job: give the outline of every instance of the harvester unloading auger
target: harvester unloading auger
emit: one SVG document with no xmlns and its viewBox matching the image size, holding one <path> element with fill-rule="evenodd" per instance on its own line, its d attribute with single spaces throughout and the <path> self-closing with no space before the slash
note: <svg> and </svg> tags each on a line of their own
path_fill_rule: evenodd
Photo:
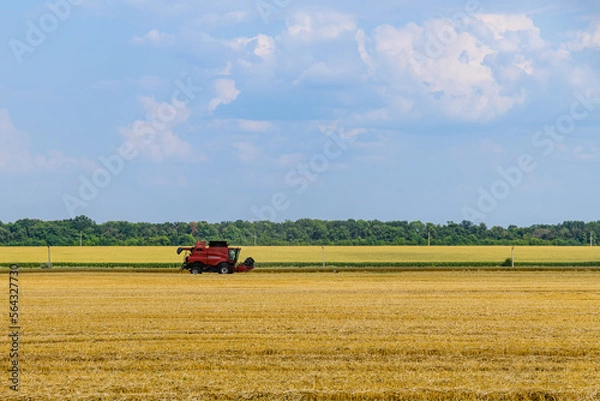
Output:
<svg viewBox="0 0 600 401">
<path fill-rule="evenodd" d="M 215 272 L 221 274 L 231 274 L 235 272 L 247 272 L 254 269 L 254 259 L 249 257 L 241 264 L 237 264 L 241 248 L 237 248 L 229 247 L 227 241 L 210 241 L 207 247 L 205 241 L 199 241 L 192 247 L 178 247 L 177 254 L 184 252 L 190 252 L 185 257 L 181 270 L 188 270 L 193 274 L 200 274 L 204 272 Z"/>
</svg>

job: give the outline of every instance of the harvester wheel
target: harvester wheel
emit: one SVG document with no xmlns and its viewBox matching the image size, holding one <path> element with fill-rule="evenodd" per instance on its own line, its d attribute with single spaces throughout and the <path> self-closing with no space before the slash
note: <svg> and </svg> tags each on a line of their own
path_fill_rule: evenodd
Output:
<svg viewBox="0 0 600 401">
<path fill-rule="evenodd" d="M 197 265 L 199 264 L 195 264 L 191 266 L 190 270 L 191 274 L 195 275 L 203 273 L 202 272 L 201 266 Z"/>
<path fill-rule="evenodd" d="M 232 274 L 233 272 L 233 268 L 227 263 L 222 263 L 218 266 L 218 270 L 219 274 Z"/>
</svg>

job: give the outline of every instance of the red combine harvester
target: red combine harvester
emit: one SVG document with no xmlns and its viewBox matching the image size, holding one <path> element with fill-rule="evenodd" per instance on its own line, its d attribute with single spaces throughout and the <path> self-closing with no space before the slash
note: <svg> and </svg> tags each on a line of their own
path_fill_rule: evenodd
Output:
<svg viewBox="0 0 600 401">
<path fill-rule="evenodd" d="M 192 247 L 180 247 L 176 250 L 178 255 L 185 251 L 190 253 L 186 254 L 181 270 L 188 270 L 193 274 L 200 274 L 204 272 L 215 272 L 221 274 L 231 274 L 235 272 L 246 272 L 254 269 L 254 259 L 250 257 L 245 260 L 243 264 L 236 265 L 241 249 L 229 247 L 227 241 L 210 241 L 207 247 L 205 241 L 199 241 Z"/>
</svg>

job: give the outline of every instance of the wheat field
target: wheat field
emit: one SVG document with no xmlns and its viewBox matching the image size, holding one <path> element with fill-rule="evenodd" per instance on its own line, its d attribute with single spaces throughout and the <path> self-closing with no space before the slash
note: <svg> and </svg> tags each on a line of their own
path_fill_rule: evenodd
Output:
<svg viewBox="0 0 600 401">
<path fill-rule="evenodd" d="M 511 246 L 459 246 L 445 247 L 405 246 L 345 247 L 324 247 L 326 261 L 331 263 L 348 262 L 354 263 L 359 262 L 501 262 L 511 256 Z M 172 263 L 176 265 L 181 262 L 182 256 L 176 254 L 176 247 L 51 247 L 51 258 L 53 262 L 74 263 Z M 515 247 L 515 260 L 522 262 L 581 262 L 600 261 L 600 247 Z M 251 255 L 258 262 L 301 262 L 322 263 L 322 247 L 307 246 L 258 247 L 242 247 L 241 260 Z M 0 263 L 42 263 L 47 261 L 47 247 L 0 247 Z"/>
<path fill-rule="evenodd" d="M 600 398 L 600 272 L 455 272 L 242 274 L 230 276 L 164 273 L 36 272 L 22 270 L 20 278 L 22 340 L 20 397 L 36 400 L 323 400 L 349 401 L 422 400 L 594 400 Z M 0 399 L 16 399 L 6 383 L 0 387 Z M 2 359 L 8 356 L 7 337 L 1 336 Z"/>
</svg>

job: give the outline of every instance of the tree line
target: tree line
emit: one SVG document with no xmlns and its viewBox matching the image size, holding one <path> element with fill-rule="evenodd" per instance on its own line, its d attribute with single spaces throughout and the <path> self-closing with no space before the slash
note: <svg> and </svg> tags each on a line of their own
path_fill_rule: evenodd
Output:
<svg viewBox="0 0 600 401">
<path fill-rule="evenodd" d="M 510 226 L 506 228 L 496 226 L 489 228 L 483 223 L 477 225 L 468 221 L 457 223 L 451 221 L 443 224 L 401 221 L 384 222 L 375 220 L 367 221 L 363 220 L 329 221 L 306 219 L 274 223 L 267 221 L 253 222 L 238 220 L 234 222 L 209 223 L 204 221 L 197 222 L 151 223 L 137 223 L 122 221 L 112 221 L 98 224 L 86 216 L 79 216 L 72 219 L 53 221 L 44 221 L 36 219 L 21 219 L 11 223 L 0 222 L 0 246 L 116 246 L 175 246 L 192 244 L 199 240 L 225 240 L 237 245 L 403 245 L 566 245 L 578 246 L 588 245 L 600 236 L 600 221 L 594 222 L 570 221 L 551 225 L 539 224 L 526 227 Z"/>
</svg>

